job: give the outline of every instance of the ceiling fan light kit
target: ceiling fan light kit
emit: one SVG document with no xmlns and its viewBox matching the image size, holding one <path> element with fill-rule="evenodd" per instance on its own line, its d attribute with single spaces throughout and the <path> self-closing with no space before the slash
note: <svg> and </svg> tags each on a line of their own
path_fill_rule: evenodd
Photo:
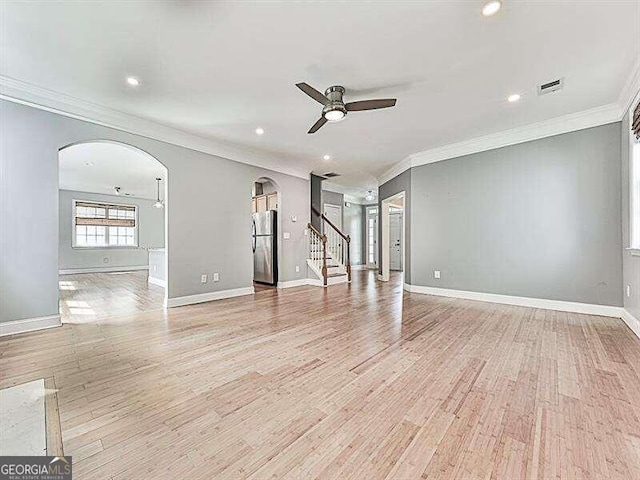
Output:
<svg viewBox="0 0 640 480">
<path fill-rule="evenodd" d="M 317 90 L 306 83 L 302 82 L 295 85 L 301 90 L 310 97 L 323 105 L 322 113 L 320 118 L 311 128 L 308 132 L 309 135 L 316 132 L 328 122 L 338 122 L 344 119 L 349 111 L 361 111 L 378 109 L 392 107 L 396 105 L 396 99 L 387 99 L 369 100 L 344 103 L 343 96 L 346 90 L 341 86 L 332 86 L 326 89 L 324 95 Z"/>
</svg>

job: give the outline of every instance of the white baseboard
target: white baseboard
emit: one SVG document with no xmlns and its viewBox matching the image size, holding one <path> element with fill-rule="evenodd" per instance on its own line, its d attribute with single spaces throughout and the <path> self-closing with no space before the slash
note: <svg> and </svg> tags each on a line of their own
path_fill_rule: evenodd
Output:
<svg viewBox="0 0 640 480">
<path fill-rule="evenodd" d="M 404 283 L 404 290 L 414 293 L 457 298 L 527 307 L 603 316 L 621 318 L 624 310 L 622 307 L 554 300 L 512 296 L 477 292 L 411 285 Z"/>
<path fill-rule="evenodd" d="M 278 282 L 277 287 L 278 288 L 282 288 L 282 289 L 309 285 L 309 280 L 311 279 L 304 278 L 302 279 L 295 280 L 283 282 Z"/>
<path fill-rule="evenodd" d="M 635 317 L 626 309 L 622 309 L 622 314 L 621 318 L 633 332 L 640 339 L 640 320 Z"/>
<path fill-rule="evenodd" d="M 180 297 L 168 298 L 166 304 L 169 307 L 175 307 L 206 302 L 234 297 L 254 294 L 254 287 L 242 287 L 244 288 L 239 288 L 193 295 Z"/>
<path fill-rule="evenodd" d="M 0 323 L 0 336 L 12 335 L 20 333 L 62 326 L 60 314 L 56 315 L 18 320 Z"/>
<path fill-rule="evenodd" d="M 166 289 L 166 282 L 165 280 L 150 276 L 148 276 L 148 283 L 156 285 Z"/>
<path fill-rule="evenodd" d="M 96 267 L 80 269 L 65 269 L 59 270 L 59 275 L 71 274 L 94 273 L 105 273 L 122 272 L 144 270 L 148 270 L 150 266 L 140 266 L 100 267 Z"/>
</svg>

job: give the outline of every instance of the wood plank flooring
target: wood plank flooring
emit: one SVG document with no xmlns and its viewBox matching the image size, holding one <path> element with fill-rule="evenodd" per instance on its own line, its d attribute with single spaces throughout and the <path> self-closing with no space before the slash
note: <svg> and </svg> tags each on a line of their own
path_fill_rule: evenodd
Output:
<svg viewBox="0 0 640 480">
<path fill-rule="evenodd" d="M 81 323 L 90 322 L 109 316 L 116 316 L 144 311 L 162 309 L 164 302 L 164 288 L 147 283 L 147 270 L 125 272 L 68 274 L 59 276 L 60 296 L 60 311 L 63 323 Z"/>
<path fill-rule="evenodd" d="M 129 314 L 0 339 L 0 388 L 39 378 L 54 377 L 65 454 L 73 455 L 75 479 L 367 479 L 640 479 L 640 342 L 621 320 L 405 293 L 399 275 L 386 284 L 374 281 L 372 272 L 354 271 L 354 283 L 324 289 L 312 287 L 262 291 L 255 295 L 185 307 Z"/>
</svg>

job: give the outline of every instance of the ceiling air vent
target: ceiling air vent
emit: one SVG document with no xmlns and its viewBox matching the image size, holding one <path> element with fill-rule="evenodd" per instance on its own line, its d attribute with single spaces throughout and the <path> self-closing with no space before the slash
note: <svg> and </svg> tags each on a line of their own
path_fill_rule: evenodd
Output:
<svg viewBox="0 0 640 480">
<path fill-rule="evenodd" d="M 562 89 L 564 85 L 564 77 L 559 79 L 542 84 L 537 87 L 538 95 L 542 95 L 550 93 L 555 92 Z"/>
<path fill-rule="evenodd" d="M 331 178 L 335 177 L 340 176 L 340 174 L 333 172 L 329 172 L 322 175 L 326 178 Z"/>
</svg>

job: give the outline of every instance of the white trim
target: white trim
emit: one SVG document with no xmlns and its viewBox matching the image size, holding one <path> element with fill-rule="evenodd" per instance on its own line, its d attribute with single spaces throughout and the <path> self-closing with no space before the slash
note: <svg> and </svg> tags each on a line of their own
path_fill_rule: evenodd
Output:
<svg viewBox="0 0 640 480">
<path fill-rule="evenodd" d="M 8 77 L 0 75 L 0 98 L 46 111 L 125 132 L 150 138 L 208 154 L 267 169 L 308 180 L 311 169 L 304 168 L 304 164 L 292 156 L 274 155 L 266 152 L 224 143 L 224 142 L 188 132 L 127 113 Z M 298 169 L 291 165 L 299 165 Z"/>
<path fill-rule="evenodd" d="M 167 285 L 165 280 L 159 278 L 153 277 L 149 275 L 148 278 L 148 283 L 167 289 Z"/>
<path fill-rule="evenodd" d="M 245 287 L 241 288 L 212 292 L 179 297 L 168 298 L 166 304 L 167 307 L 176 307 L 206 302 L 234 297 L 254 294 L 254 287 Z"/>
<path fill-rule="evenodd" d="M 616 122 L 621 120 L 626 112 L 616 102 L 607 105 L 539 122 L 435 148 L 411 154 L 378 177 L 379 184 L 385 183 L 410 168 L 495 149 L 562 134 Z"/>
<path fill-rule="evenodd" d="M 289 288 L 309 285 L 309 280 L 311 279 L 303 278 L 301 279 L 283 282 L 278 282 L 277 287 L 277 288 L 284 289 Z"/>
<path fill-rule="evenodd" d="M 622 308 L 622 313 L 621 318 L 638 338 L 640 338 L 640 321 L 631 314 L 628 310 Z"/>
<path fill-rule="evenodd" d="M 368 268 L 366 264 L 359 264 L 355 265 L 352 265 L 351 268 L 352 271 L 357 270 L 367 270 Z"/>
<path fill-rule="evenodd" d="M 457 290 L 441 288 L 405 284 L 404 289 L 409 292 L 430 295 L 458 298 L 487 302 L 543 309 L 595 315 L 602 316 L 622 318 L 624 308 L 615 306 L 591 304 L 554 300 L 525 297 L 512 296 L 479 292 Z"/>
<path fill-rule="evenodd" d="M 12 335 L 20 333 L 62 326 L 60 314 L 48 316 L 24 319 L 0 323 L 0 336 Z"/>
<path fill-rule="evenodd" d="M 406 202 L 406 193 L 404 190 L 381 200 L 379 215 L 380 229 L 380 241 L 381 247 L 380 251 L 381 281 L 389 281 L 390 277 L 390 255 L 389 251 L 390 243 L 390 215 L 389 208 L 394 200 L 401 198 Z M 406 237 L 406 220 L 403 214 L 402 223 L 403 238 L 402 251 L 403 258 L 402 265 L 406 265 L 406 252 L 404 244 L 404 240 Z"/>
<path fill-rule="evenodd" d="M 78 269 L 62 269 L 58 271 L 60 275 L 74 274 L 93 273 L 104 273 L 123 272 L 145 270 L 149 270 L 149 266 L 147 265 L 145 266 L 124 266 L 102 267 L 76 268 Z"/>
<path fill-rule="evenodd" d="M 623 117 L 629 109 L 640 99 L 640 90 L 638 87 L 640 84 L 640 59 L 638 59 L 628 78 L 627 79 L 618 99 L 618 104 L 620 105 L 622 112 Z"/>
</svg>

